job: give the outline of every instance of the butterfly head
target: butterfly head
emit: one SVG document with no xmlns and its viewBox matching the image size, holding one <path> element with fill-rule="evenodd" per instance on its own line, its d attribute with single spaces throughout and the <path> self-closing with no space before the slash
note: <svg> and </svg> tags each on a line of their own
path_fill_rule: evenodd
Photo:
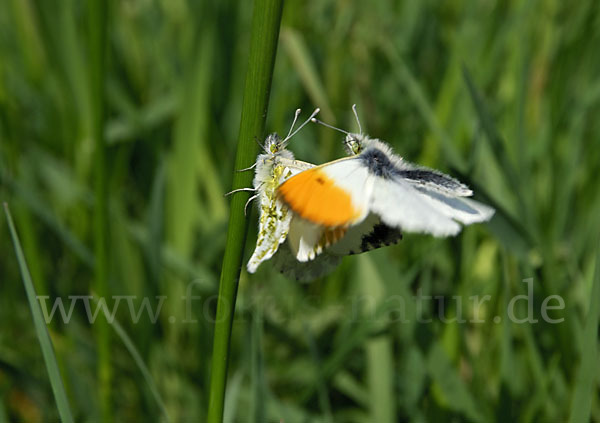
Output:
<svg viewBox="0 0 600 423">
<path fill-rule="evenodd" d="M 284 142 L 278 134 L 274 133 L 269 135 L 268 135 L 265 141 L 264 146 L 264 150 L 269 154 L 276 154 L 286 148 L 285 147 Z"/>
<path fill-rule="evenodd" d="M 367 146 L 369 142 L 369 138 L 362 133 L 362 129 L 356 108 L 356 103 L 352 107 L 353 113 L 356 119 L 359 131 L 358 133 L 351 133 L 347 131 L 321 121 L 315 118 L 310 119 L 314 122 L 343 133 L 346 135 L 344 141 L 344 147 L 347 154 L 351 156 L 360 154 Z"/>
<path fill-rule="evenodd" d="M 344 145 L 347 155 L 357 155 L 361 153 L 365 148 L 365 144 L 366 136 L 362 134 L 352 133 L 348 133 L 344 141 Z"/>
</svg>

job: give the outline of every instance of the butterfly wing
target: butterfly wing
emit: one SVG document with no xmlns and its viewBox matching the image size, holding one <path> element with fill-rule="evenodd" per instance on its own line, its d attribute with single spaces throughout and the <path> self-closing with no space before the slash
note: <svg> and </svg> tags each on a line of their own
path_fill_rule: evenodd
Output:
<svg viewBox="0 0 600 423">
<path fill-rule="evenodd" d="M 489 220 L 493 215 L 495 210 L 488 206 L 474 200 L 462 197 L 451 197 L 438 192 L 422 189 L 418 189 L 422 199 L 444 215 L 467 225 L 474 223 L 483 222 Z"/>
<path fill-rule="evenodd" d="M 326 251 L 330 254 L 339 256 L 357 254 L 398 243 L 402 238 L 402 232 L 398 228 L 389 226 L 382 222 L 378 215 L 370 213 L 364 221 L 357 225 L 349 227 L 342 238 L 329 247 Z"/>
<path fill-rule="evenodd" d="M 330 274 L 340 262 L 343 256 L 360 253 L 397 243 L 403 238 L 400 230 L 385 225 L 376 214 L 370 214 L 364 221 L 357 225 L 346 228 L 328 228 L 314 224 L 296 216 L 292 218 L 286 244 L 281 247 L 273 257 L 273 264 L 281 273 L 290 278 L 300 281 L 309 281 Z"/>
<path fill-rule="evenodd" d="M 356 157 L 343 159 L 313 168 L 294 176 L 281 185 L 278 191 L 281 198 L 302 218 L 314 223 L 326 226 L 352 227 L 361 224 L 371 212 L 379 216 L 383 224 L 391 228 L 400 228 L 405 231 L 429 233 L 435 236 L 456 235 L 462 228 L 457 222 L 468 224 L 489 220 L 493 214 L 493 209 L 475 201 L 464 198 L 473 194 L 469 188 L 455 179 L 438 171 L 410 164 L 377 149 L 371 149 Z M 362 236 L 364 229 L 355 231 L 355 238 L 348 238 L 349 245 L 357 245 L 349 240 Z"/>
<path fill-rule="evenodd" d="M 253 274 L 261 263 L 269 259 L 276 253 L 279 245 L 286 240 L 292 215 L 287 206 L 277 198 L 276 190 L 280 183 L 290 177 L 313 166 L 312 164 L 281 157 L 276 157 L 271 160 L 262 161 L 257 165 L 256 176 L 261 175 L 261 180 L 256 184 L 259 194 L 259 225 L 256 246 L 254 251 L 247 264 L 247 271 Z"/>
<path fill-rule="evenodd" d="M 274 256 L 272 260 L 274 267 L 287 277 L 294 280 L 306 282 L 325 276 L 330 273 L 338 266 L 341 261 L 342 257 L 332 255 L 327 252 L 322 253 L 309 262 L 301 262 L 297 260 L 295 253 L 290 250 L 289 245 L 282 245 Z"/>
<path fill-rule="evenodd" d="M 407 162 L 403 162 L 394 177 L 403 181 L 414 188 L 423 200 L 438 211 L 445 215 L 466 225 L 489 220 L 494 213 L 494 209 L 478 202 L 465 198 L 471 196 L 472 192 L 468 187 L 457 180 L 439 171 L 417 166 Z"/>
<path fill-rule="evenodd" d="M 366 218 L 371 194 L 373 189 L 372 180 L 369 176 L 368 169 L 364 166 L 354 156 L 332 162 L 306 170 L 286 180 L 278 189 L 278 195 L 298 216 L 313 223 L 329 227 L 356 225 Z"/>
<path fill-rule="evenodd" d="M 402 160 L 398 168 L 395 173 L 396 176 L 401 178 L 416 188 L 420 188 L 425 190 L 438 192 L 445 195 L 463 197 L 472 195 L 472 191 L 464 184 L 454 178 L 439 171 L 415 165 L 411 163 Z"/>
<path fill-rule="evenodd" d="M 428 233 L 437 236 L 447 236 L 457 234 L 460 230 L 460 225 L 435 207 L 407 182 L 399 178 L 391 179 L 378 178 L 374 186 L 371 209 L 375 213 L 381 217 L 381 221 L 390 227 L 402 228 L 403 231 Z"/>
<path fill-rule="evenodd" d="M 289 247 L 298 261 L 305 262 L 313 259 L 324 251 L 329 246 L 333 244 L 344 236 L 347 230 L 345 227 L 326 227 L 311 222 L 294 215 L 289 226 L 289 231 L 287 239 Z"/>
<path fill-rule="evenodd" d="M 372 212 L 380 217 L 382 223 L 392 228 L 400 228 L 406 231 L 431 233 L 437 236 L 454 235 L 460 231 L 460 225 L 447 216 L 437 210 L 413 188 L 412 184 L 395 174 L 400 170 L 395 168 L 379 153 L 375 155 L 381 164 L 375 173 L 369 163 L 365 164 L 365 157 L 346 158 L 309 169 L 285 181 L 277 190 L 280 196 L 297 215 L 313 223 L 331 227 L 341 226 L 345 227 L 359 225 Z M 356 241 L 347 245 L 356 245 L 361 233 L 358 229 L 352 239 Z M 313 239 L 308 238 L 307 245 L 313 245 L 317 235 L 313 234 Z"/>
</svg>

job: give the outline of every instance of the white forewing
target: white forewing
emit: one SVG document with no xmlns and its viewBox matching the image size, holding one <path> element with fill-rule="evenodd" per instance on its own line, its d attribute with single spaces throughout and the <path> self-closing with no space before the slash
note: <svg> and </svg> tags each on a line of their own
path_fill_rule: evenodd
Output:
<svg viewBox="0 0 600 423">
<path fill-rule="evenodd" d="M 415 165 L 406 161 L 401 161 L 396 164 L 398 171 L 398 175 L 408 183 L 416 188 L 437 192 L 448 196 L 459 197 L 467 197 L 473 194 L 472 190 L 467 186 L 454 178 L 439 171 Z"/>
<path fill-rule="evenodd" d="M 362 165 L 369 170 L 368 178 L 374 181 L 374 187 L 370 205 L 370 211 L 379 215 L 384 223 L 390 226 L 400 228 L 404 231 L 424 232 L 439 236 L 455 235 L 461 228 L 457 221 L 466 225 L 489 220 L 494 213 L 494 209 L 478 202 L 465 198 L 473 194 L 469 187 L 454 178 L 436 170 L 416 165 L 406 161 L 394 154 L 389 146 L 384 142 L 361 135 L 351 134 L 349 139 L 360 144 L 359 151 Z"/>
<path fill-rule="evenodd" d="M 363 214 L 359 220 L 357 220 L 355 224 L 359 223 L 367 217 L 369 204 L 373 189 L 373 179 L 369 177 L 369 170 L 355 157 L 351 157 L 338 160 L 322 166 L 320 168 L 329 178 L 335 181 L 335 185 L 343 189 L 351 195 L 353 207 L 357 210 L 362 210 Z"/>
</svg>

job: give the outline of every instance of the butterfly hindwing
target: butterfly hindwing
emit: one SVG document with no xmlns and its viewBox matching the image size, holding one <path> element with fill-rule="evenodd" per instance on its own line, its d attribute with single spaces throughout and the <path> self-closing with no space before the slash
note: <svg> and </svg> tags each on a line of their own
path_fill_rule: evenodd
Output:
<svg viewBox="0 0 600 423">
<path fill-rule="evenodd" d="M 296 255 L 290 250 L 289 245 L 282 245 L 272 259 L 274 267 L 281 273 L 287 277 L 299 281 L 310 281 L 325 276 L 330 273 L 338 266 L 343 257 L 330 254 L 326 251 L 319 255 L 309 262 L 302 262 L 297 260 Z"/>
<path fill-rule="evenodd" d="M 326 227 L 322 226 L 296 216 L 295 215 L 289 225 L 288 244 L 290 249 L 294 254 L 297 260 L 301 262 L 305 262 L 313 259 L 324 251 L 328 247 L 344 237 L 347 230 L 345 227 Z"/>
<path fill-rule="evenodd" d="M 493 215 L 494 211 L 491 207 L 485 205 L 474 200 L 462 197 L 454 197 L 446 195 L 440 192 L 422 189 L 416 189 L 421 198 L 441 213 L 466 225 L 479 222 L 487 221 Z"/>
<path fill-rule="evenodd" d="M 259 265 L 273 256 L 277 251 L 280 244 L 284 242 L 288 234 L 292 214 L 286 205 L 277 198 L 276 190 L 280 183 L 292 176 L 312 167 L 312 164 L 282 157 L 276 157 L 258 164 L 260 167 L 264 166 L 268 168 L 266 174 L 269 175 L 254 183 L 259 192 L 259 227 L 255 249 L 246 267 L 250 273 L 254 273 Z M 257 175 L 266 173 L 263 168 L 257 169 Z"/>
<path fill-rule="evenodd" d="M 341 255 L 350 255 L 357 254 L 395 244 L 402 239 L 402 232 L 398 228 L 389 226 L 382 222 L 378 215 L 370 213 L 367 218 L 358 225 L 347 228 L 344 236 L 327 250 L 330 254 Z"/>
</svg>

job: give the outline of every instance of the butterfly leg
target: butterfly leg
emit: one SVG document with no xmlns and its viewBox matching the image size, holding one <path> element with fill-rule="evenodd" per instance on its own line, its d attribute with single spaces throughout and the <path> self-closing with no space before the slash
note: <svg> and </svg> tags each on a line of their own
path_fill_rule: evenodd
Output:
<svg viewBox="0 0 600 423">
<path fill-rule="evenodd" d="M 236 170 L 236 172 L 242 172 L 254 169 L 257 166 L 258 162 L 254 163 L 252 166 L 242 169 Z"/>
<path fill-rule="evenodd" d="M 254 194 L 256 195 L 251 196 L 247 201 L 244 207 L 244 214 L 247 215 L 247 207 L 251 202 L 253 200 L 259 197 L 259 194 Z"/>
<path fill-rule="evenodd" d="M 256 192 L 256 189 L 254 188 L 240 188 L 231 191 L 225 194 L 224 195 L 224 196 L 228 196 L 234 193 L 239 192 Z"/>
</svg>

